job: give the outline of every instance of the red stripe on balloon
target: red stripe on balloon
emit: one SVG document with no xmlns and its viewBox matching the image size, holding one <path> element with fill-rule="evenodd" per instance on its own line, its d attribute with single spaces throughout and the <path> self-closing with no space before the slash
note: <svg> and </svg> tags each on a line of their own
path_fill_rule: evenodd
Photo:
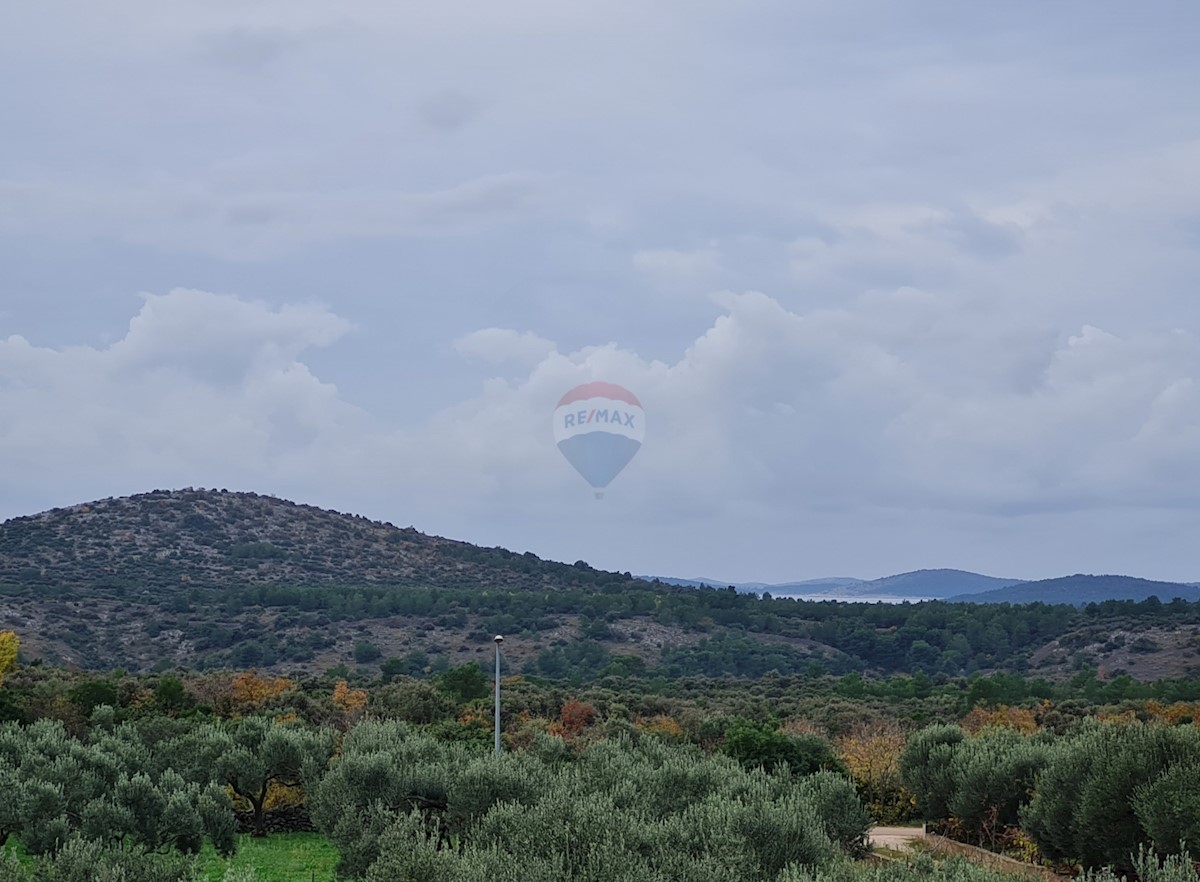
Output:
<svg viewBox="0 0 1200 882">
<path fill-rule="evenodd" d="M 640 401 L 628 390 L 618 385 L 600 381 L 579 385 L 567 392 L 555 407 L 560 407 L 578 401 L 593 398 L 607 398 L 625 402 L 641 408 Z"/>
</svg>

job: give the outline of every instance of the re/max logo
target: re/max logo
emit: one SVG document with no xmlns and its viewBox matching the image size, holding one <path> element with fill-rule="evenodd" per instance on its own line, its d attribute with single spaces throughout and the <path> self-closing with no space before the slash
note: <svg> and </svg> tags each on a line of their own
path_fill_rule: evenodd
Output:
<svg viewBox="0 0 1200 882">
<path fill-rule="evenodd" d="M 570 428 L 595 423 L 615 424 L 628 428 L 635 428 L 633 413 L 625 413 L 615 410 L 610 411 L 606 409 L 593 409 L 589 411 L 582 410 L 564 415 L 564 428 Z"/>
</svg>

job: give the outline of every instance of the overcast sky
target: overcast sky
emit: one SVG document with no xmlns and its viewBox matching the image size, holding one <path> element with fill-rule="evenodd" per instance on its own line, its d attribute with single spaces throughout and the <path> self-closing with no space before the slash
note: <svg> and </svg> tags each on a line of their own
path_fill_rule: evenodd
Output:
<svg viewBox="0 0 1200 882">
<path fill-rule="evenodd" d="M 770 581 L 954 566 L 1018 578 L 1107 571 L 1178 580 L 1200 580 L 1200 100 L 1200 5 L 1193 0 L 965 3 L 960 0 L 508 0 L 202 0 L 37 0 L 0 10 L 0 519 L 106 496 L 184 485 L 257 490 L 476 542 L 632 572 Z M 554 447 L 550 413 L 568 387 L 601 378 L 633 389 L 648 414 L 644 448 L 599 502 Z"/>
</svg>

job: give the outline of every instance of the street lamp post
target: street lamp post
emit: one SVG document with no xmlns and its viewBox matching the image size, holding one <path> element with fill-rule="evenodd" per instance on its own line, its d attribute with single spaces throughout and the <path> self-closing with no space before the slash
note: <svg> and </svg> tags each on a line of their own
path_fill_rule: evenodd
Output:
<svg viewBox="0 0 1200 882">
<path fill-rule="evenodd" d="M 497 757 L 501 754 L 501 722 L 500 715 L 501 711 L 500 700 L 500 646 L 504 640 L 503 636 L 495 635 L 494 642 L 496 647 L 495 660 L 495 695 L 494 718 L 494 746 Z"/>
</svg>

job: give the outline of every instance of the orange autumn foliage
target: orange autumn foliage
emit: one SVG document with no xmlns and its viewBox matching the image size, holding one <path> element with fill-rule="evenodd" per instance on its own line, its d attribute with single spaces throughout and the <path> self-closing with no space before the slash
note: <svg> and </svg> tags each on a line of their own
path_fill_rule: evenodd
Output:
<svg viewBox="0 0 1200 882">
<path fill-rule="evenodd" d="M 567 738 L 578 736 L 594 722 L 596 715 L 595 709 L 590 705 L 573 698 L 564 703 L 558 720 L 550 726 L 550 733 Z"/>
<path fill-rule="evenodd" d="M 1033 710 L 1028 708 L 1000 705 L 993 709 L 976 706 L 964 717 L 961 724 L 963 729 L 974 734 L 987 727 L 1001 727 L 1014 729 L 1025 734 L 1031 734 L 1039 729 Z"/>
<path fill-rule="evenodd" d="M 342 727 L 348 728 L 356 723 L 365 709 L 368 702 L 368 694 L 362 689 L 350 689 L 346 680 L 339 680 L 335 686 L 332 698 L 333 705 L 340 711 Z"/>
<path fill-rule="evenodd" d="M 657 715 L 647 719 L 639 718 L 635 721 L 635 728 L 646 734 L 656 736 L 668 741 L 686 741 L 686 733 L 682 726 L 672 717 L 665 715 Z"/>
<path fill-rule="evenodd" d="M 1146 702 L 1145 709 L 1149 718 L 1173 726 L 1190 719 L 1200 726 L 1200 702 L 1195 703 L 1177 702 L 1165 705 L 1156 700 L 1152 699 Z"/>
<path fill-rule="evenodd" d="M 234 676 L 230 684 L 230 696 L 232 703 L 246 710 L 260 707 L 268 701 L 295 687 L 294 681 L 284 678 L 260 677 L 255 669 Z"/>
</svg>

